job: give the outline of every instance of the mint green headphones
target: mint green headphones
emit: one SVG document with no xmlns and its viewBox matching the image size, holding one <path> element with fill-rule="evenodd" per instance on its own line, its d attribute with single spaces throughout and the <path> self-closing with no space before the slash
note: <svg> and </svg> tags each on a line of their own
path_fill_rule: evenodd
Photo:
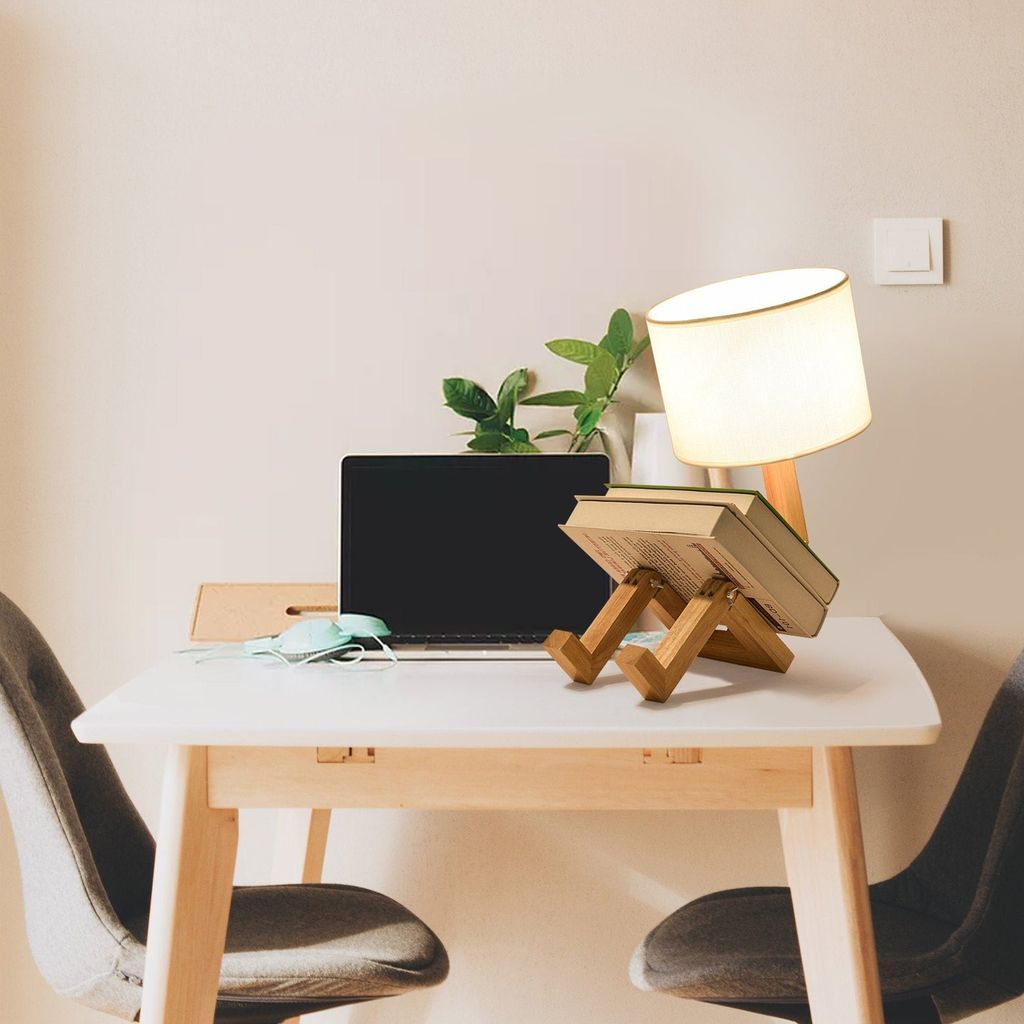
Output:
<svg viewBox="0 0 1024 1024">
<path fill-rule="evenodd" d="M 392 663 L 398 660 L 392 649 L 381 639 L 391 634 L 383 620 L 373 616 L 345 613 L 333 620 L 323 619 L 311 619 L 299 622 L 277 635 L 261 637 L 249 640 L 240 645 L 226 645 L 201 652 L 197 660 L 268 655 L 292 665 L 300 665 L 322 660 L 344 659 L 344 664 L 352 664 L 361 660 L 366 651 L 367 642 L 377 646 L 386 654 Z"/>
</svg>

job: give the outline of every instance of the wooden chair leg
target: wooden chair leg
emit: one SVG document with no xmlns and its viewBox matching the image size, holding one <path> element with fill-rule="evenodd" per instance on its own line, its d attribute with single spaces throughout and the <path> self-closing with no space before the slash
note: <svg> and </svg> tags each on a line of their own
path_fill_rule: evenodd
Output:
<svg viewBox="0 0 1024 1024">
<path fill-rule="evenodd" d="M 210 809 L 207 794 L 207 747 L 173 747 L 169 753 L 165 771 L 147 945 L 141 1016 L 142 1024 L 209 1024 L 213 1023 L 231 898 L 238 833 L 237 810 Z"/>
<path fill-rule="evenodd" d="M 641 569 L 619 584 L 595 619 L 580 638 L 565 630 L 553 630 L 543 646 L 574 682 L 591 684 L 620 645 L 623 639 L 642 611 L 653 598 L 662 582 L 661 574 L 649 569 Z"/>
<path fill-rule="evenodd" d="M 633 645 L 628 646 L 616 657 L 616 663 L 646 701 L 664 702 L 669 697 L 684 674 L 702 650 L 726 614 L 733 585 L 728 580 L 712 579 L 705 583 L 697 594 L 687 604 L 655 651 Z"/>
</svg>

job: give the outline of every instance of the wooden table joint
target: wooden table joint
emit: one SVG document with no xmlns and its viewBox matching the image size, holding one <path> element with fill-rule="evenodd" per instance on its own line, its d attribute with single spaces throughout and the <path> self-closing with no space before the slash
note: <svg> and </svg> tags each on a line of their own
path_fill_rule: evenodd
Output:
<svg viewBox="0 0 1024 1024">
<path fill-rule="evenodd" d="M 656 749 L 643 749 L 643 760 L 645 764 L 701 764 L 703 760 L 703 752 L 701 748 L 656 748 Z"/>
<path fill-rule="evenodd" d="M 317 762 L 322 764 L 331 763 L 353 763 L 360 764 L 375 763 L 375 748 L 371 747 L 317 747 Z"/>
</svg>

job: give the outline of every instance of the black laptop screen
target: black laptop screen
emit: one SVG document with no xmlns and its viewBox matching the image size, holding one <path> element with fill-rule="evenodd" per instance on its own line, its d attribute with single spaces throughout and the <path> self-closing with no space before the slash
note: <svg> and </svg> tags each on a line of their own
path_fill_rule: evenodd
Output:
<svg viewBox="0 0 1024 1024">
<path fill-rule="evenodd" d="M 348 456 L 341 462 L 341 610 L 383 617 L 394 633 L 406 637 L 544 635 L 553 628 L 583 631 L 610 594 L 610 578 L 559 529 L 575 506 L 574 494 L 604 494 L 610 468 L 605 455 Z"/>
</svg>

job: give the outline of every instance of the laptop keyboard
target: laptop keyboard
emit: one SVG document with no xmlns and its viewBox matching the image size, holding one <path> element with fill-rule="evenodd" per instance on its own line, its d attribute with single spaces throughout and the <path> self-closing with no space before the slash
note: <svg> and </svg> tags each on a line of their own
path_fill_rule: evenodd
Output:
<svg viewBox="0 0 1024 1024">
<path fill-rule="evenodd" d="M 424 634 L 396 633 L 387 638 L 389 644 L 422 644 L 462 646 L 506 644 L 541 644 L 549 634 L 545 633 L 457 634 Z"/>
</svg>

